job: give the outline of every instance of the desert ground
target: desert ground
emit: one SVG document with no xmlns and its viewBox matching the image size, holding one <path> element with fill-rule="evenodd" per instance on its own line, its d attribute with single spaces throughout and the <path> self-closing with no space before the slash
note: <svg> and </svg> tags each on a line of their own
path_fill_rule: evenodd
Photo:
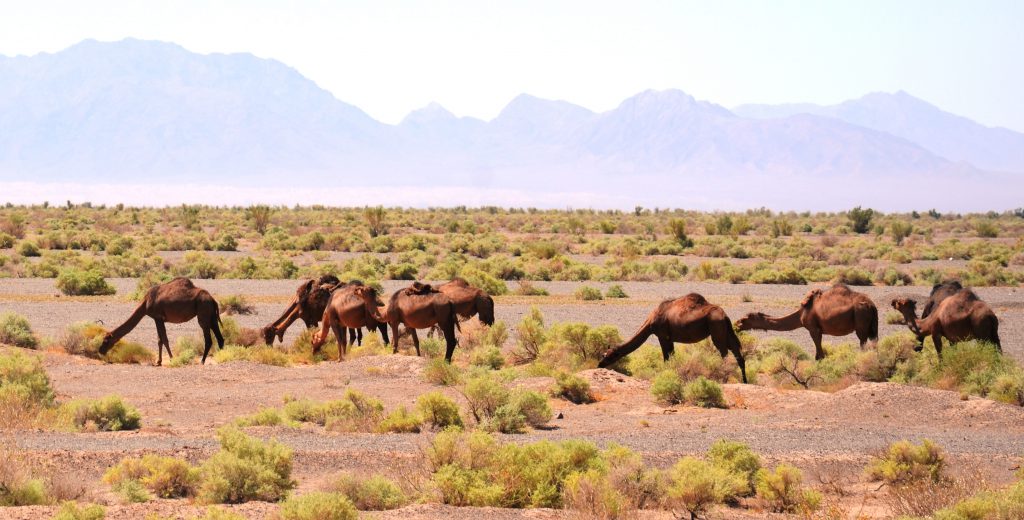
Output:
<svg viewBox="0 0 1024 520">
<path fill-rule="evenodd" d="M 578 405 L 553 397 L 550 402 L 557 416 L 550 428 L 499 437 L 505 442 L 525 442 L 579 438 L 605 446 L 615 442 L 639 451 L 650 466 L 668 467 L 681 456 L 703 454 L 717 438 L 745 441 L 769 463 L 785 461 L 802 469 L 810 485 L 831 490 L 825 497 L 866 518 L 888 517 L 877 483 L 865 483 L 861 473 L 871 457 L 892 441 L 930 439 L 944 448 L 953 471 L 973 470 L 996 484 L 1010 481 L 1024 454 L 1024 408 L 948 391 L 888 383 L 858 383 L 838 391 L 790 390 L 754 385 L 724 384 L 729 409 L 707 409 L 683 405 L 665 406 L 652 399 L 647 382 L 604 369 L 582 371 L 599 397 L 597 403 Z M 152 512 L 185 516 L 201 509 L 184 501 L 155 500 L 145 504 L 125 505 L 99 480 L 105 470 L 129 454 L 158 453 L 200 460 L 217 450 L 214 430 L 238 417 L 281 402 L 286 394 L 320 400 L 339 397 L 348 387 L 379 398 L 387 408 L 414 405 L 416 396 L 438 388 L 456 400 L 464 399 L 455 389 L 429 384 L 420 376 L 427 361 L 411 352 L 281 368 L 247 362 L 166 367 L 109 364 L 44 349 L 40 354 L 60 400 L 118 394 L 142 412 L 144 426 L 139 431 L 99 433 L 19 431 L 7 440 L 53 471 L 82 482 L 91 500 L 108 504 L 107 518 L 140 518 Z M 627 339 L 660 300 L 696 291 L 723 307 L 734 320 L 755 309 L 778 315 L 796 308 L 809 286 L 764 285 L 681 282 L 620 282 L 629 298 L 582 303 L 571 296 L 578 282 L 535 282 L 551 295 L 496 297 L 496 317 L 513 327 L 535 305 L 549 322 L 570 321 L 614 325 Z M 318 489 L 341 471 L 382 473 L 402 482 L 424 474 L 423 451 L 432 434 L 360 434 L 327 432 L 323 428 L 252 427 L 246 431 L 262 438 L 276 438 L 295 450 L 294 472 L 299 492 Z M 135 279 L 109 279 L 119 294 L 107 297 L 61 297 L 51 279 L 0 279 L 0 312 L 13 311 L 27 317 L 38 336 L 55 336 L 73 322 L 100 320 L 107 328 L 119 323 L 138 305 L 122 296 L 134 290 Z M 275 319 L 296 290 L 296 280 L 217 280 L 195 280 L 215 296 L 242 295 L 255 305 L 256 314 L 234 317 L 244 327 L 257 328 Z M 998 313 L 1004 353 L 1024 363 L 1024 299 L 1019 288 L 995 287 L 976 291 Z M 366 514 L 366 518 L 572 518 L 571 511 L 478 509 L 419 504 L 388 512 Z M 884 323 L 890 299 L 900 294 L 925 299 L 930 287 L 860 287 L 880 306 L 882 337 L 906 327 Z M 48 518 L 54 507 L 0 508 L 0 518 Z M 148 318 L 126 338 L 155 349 L 157 332 Z M 277 505 L 250 502 L 233 508 L 250 518 L 271 518 Z M 753 333 L 790 338 L 811 353 L 814 346 L 805 330 Z M 767 518 L 779 515 L 747 509 L 726 509 L 715 512 L 718 518 Z M 179 335 L 199 335 L 194 322 L 167 326 L 172 345 Z M 530 377 L 512 383 L 544 391 L 552 378 Z M 409 282 L 384 281 L 386 294 Z M 286 345 L 299 334 L 300 326 L 293 326 L 284 338 Z M 668 512 L 644 512 L 644 518 L 672 518 Z M 826 344 L 853 341 L 852 337 L 826 339 Z"/>
</svg>

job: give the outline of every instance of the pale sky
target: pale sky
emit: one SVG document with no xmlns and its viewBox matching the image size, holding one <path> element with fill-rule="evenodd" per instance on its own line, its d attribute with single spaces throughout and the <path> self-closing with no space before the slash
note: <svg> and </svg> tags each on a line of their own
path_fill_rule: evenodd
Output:
<svg viewBox="0 0 1024 520">
<path fill-rule="evenodd" d="M 555 1 L 457 1 L 409 2 L 387 1 L 221 1 L 197 0 L 5 1 L 0 2 L 0 54 L 9 56 L 58 51 L 87 38 L 109 41 L 130 37 L 175 42 L 194 52 L 248 52 L 288 64 L 345 102 L 356 105 L 383 122 L 395 123 L 414 109 L 436 101 L 458 115 L 491 119 L 514 97 L 523 92 L 546 98 L 564 99 L 598 111 L 611 109 L 625 98 L 646 89 L 679 88 L 697 97 L 730 107 L 743 103 L 813 102 L 831 104 L 871 92 L 905 90 L 944 109 L 986 124 L 1024 130 L 1024 1 L 820 1 Z"/>
</svg>

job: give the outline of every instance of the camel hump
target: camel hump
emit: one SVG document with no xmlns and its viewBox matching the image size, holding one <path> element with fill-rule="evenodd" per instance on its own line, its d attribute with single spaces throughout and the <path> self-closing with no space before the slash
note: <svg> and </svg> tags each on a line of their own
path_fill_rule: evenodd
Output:
<svg viewBox="0 0 1024 520">
<path fill-rule="evenodd" d="M 410 287 L 405 290 L 407 294 L 412 295 L 424 295 L 436 292 L 439 292 L 429 284 L 425 284 L 415 281 Z"/>
<path fill-rule="evenodd" d="M 331 274 L 326 274 L 319 277 L 316 282 L 317 285 L 323 285 L 327 284 L 334 285 L 340 284 L 341 282 L 337 277 Z"/>
<path fill-rule="evenodd" d="M 966 288 L 962 288 L 957 294 L 965 301 L 981 301 L 981 299 L 973 290 Z"/>
<path fill-rule="evenodd" d="M 801 303 L 801 307 L 806 307 L 813 303 L 814 299 L 821 295 L 822 293 L 821 289 L 813 289 L 807 293 Z"/>
<path fill-rule="evenodd" d="M 689 293 L 682 298 L 695 306 L 699 306 L 703 305 L 708 304 L 708 300 L 700 294 L 696 293 Z"/>
<path fill-rule="evenodd" d="M 455 277 L 447 284 L 449 285 L 463 287 L 471 287 L 471 285 L 468 281 L 463 278 L 459 277 Z"/>
<path fill-rule="evenodd" d="M 189 278 L 185 277 L 176 277 L 165 283 L 165 285 L 178 285 L 184 288 L 195 288 L 194 284 Z"/>
</svg>

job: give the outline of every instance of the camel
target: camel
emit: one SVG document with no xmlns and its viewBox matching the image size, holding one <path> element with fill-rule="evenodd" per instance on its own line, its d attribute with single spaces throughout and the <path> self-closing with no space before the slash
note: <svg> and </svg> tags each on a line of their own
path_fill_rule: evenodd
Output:
<svg viewBox="0 0 1024 520">
<path fill-rule="evenodd" d="M 457 317 L 455 306 L 450 298 L 431 286 L 416 282 L 411 287 L 394 292 L 385 310 L 384 321 L 391 326 L 394 340 L 393 352 L 397 354 L 399 333 L 398 326 L 403 325 L 410 331 L 417 354 L 420 355 L 420 348 L 416 329 L 429 328 L 436 324 L 440 326 L 446 341 L 446 361 L 450 363 L 457 341 L 455 334 L 457 323 Z"/>
<path fill-rule="evenodd" d="M 862 349 L 867 341 L 876 341 L 878 336 L 878 314 L 876 306 L 867 295 L 853 291 L 845 284 L 837 284 L 828 290 L 814 289 L 807 294 L 798 309 L 792 313 L 782 317 L 771 317 L 759 312 L 751 313 L 737 321 L 737 329 L 741 331 L 753 329 L 779 331 L 790 331 L 803 327 L 809 331 L 816 350 L 815 359 L 820 360 L 826 356 L 822 346 L 822 335 L 843 336 L 855 331 Z"/>
<path fill-rule="evenodd" d="M 205 290 L 197 287 L 187 278 L 179 277 L 150 289 L 139 306 L 125 322 L 106 334 L 99 348 L 99 354 L 104 355 L 123 337 L 136 327 L 143 317 L 148 316 L 154 320 L 158 334 L 158 366 L 162 364 L 162 348 L 166 348 L 169 358 L 173 358 L 164 323 L 184 323 L 196 318 L 203 332 L 205 344 L 202 360 L 204 364 L 212 345 L 211 330 L 216 337 L 219 348 L 223 348 L 224 340 L 219 327 L 219 307 L 215 299 Z"/>
<path fill-rule="evenodd" d="M 475 315 L 479 316 L 480 321 L 484 324 L 490 326 L 494 324 L 494 303 L 493 298 L 481 289 L 471 286 L 466 280 L 456 277 L 450 281 L 437 287 L 438 291 L 449 297 L 455 306 L 457 317 L 468 319 Z"/>
<path fill-rule="evenodd" d="M 942 301 L 949 297 L 954 295 L 964 288 L 959 281 L 954 280 L 934 285 L 927 301 L 922 309 L 921 320 L 926 319 L 937 307 Z M 917 335 L 917 343 L 923 345 L 924 335 Z"/>
<path fill-rule="evenodd" d="M 743 383 L 747 383 L 745 364 L 740 342 L 725 311 L 719 306 L 709 303 L 702 295 L 691 293 L 678 299 L 663 301 L 649 316 L 633 337 L 622 344 L 607 351 L 599 363 L 599 367 L 606 368 L 638 348 L 652 335 L 656 336 L 660 344 L 665 362 L 674 352 L 674 342 L 695 343 L 709 337 L 724 359 L 730 351 L 734 356 L 741 371 Z"/>
<path fill-rule="evenodd" d="M 334 291 L 323 315 L 322 326 L 320 330 L 314 333 L 311 341 L 314 353 L 318 352 L 327 339 L 329 332 L 333 331 L 338 341 L 339 349 L 339 362 L 344 359 L 347 347 L 345 328 L 354 329 L 365 327 L 371 330 L 381 327 L 387 344 L 386 329 L 383 324 L 385 319 L 380 313 L 378 307 L 378 297 L 376 292 L 373 288 L 361 285 L 350 285 Z"/>
<path fill-rule="evenodd" d="M 266 345 L 272 346 L 275 335 L 281 343 L 285 332 L 295 320 L 302 319 L 307 328 L 317 327 L 331 298 L 332 292 L 348 285 L 364 285 L 358 280 L 353 280 L 347 283 L 342 282 L 336 277 L 332 275 L 324 275 L 316 280 L 308 280 L 299 286 L 289 305 L 278 319 L 261 329 Z M 350 329 L 349 334 L 350 341 L 361 345 L 362 337 L 362 329 Z M 385 344 L 389 343 L 386 328 L 380 327 Z"/>
<path fill-rule="evenodd" d="M 998 319 L 990 307 L 969 289 L 961 289 L 953 295 L 942 300 L 927 318 L 921 319 L 916 318 L 916 300 L 902 297 L 894 299 L 891 303 L 892 307 L 902 313 L 910 330 L 920 337 L 931 335 L 935 346 L 937 355 L 941 358 L 943 336 L 952 343 L 972 338 L 992 342 L 1001 353 L 1001 345 L 998 335 Z M 917 345 L 914 350 L 920 351 L 924 345 Z"/>
</svg>

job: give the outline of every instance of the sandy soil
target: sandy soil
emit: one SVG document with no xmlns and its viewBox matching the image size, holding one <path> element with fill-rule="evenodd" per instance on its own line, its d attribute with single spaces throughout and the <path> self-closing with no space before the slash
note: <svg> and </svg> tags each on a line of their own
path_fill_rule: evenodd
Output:
<svg viewBox="0 0 1024 520">
<path fill-rule="evenodd" d="M 552 398 L 551 404 L 564 418 L 553 421 L 553 428 L 502 438 L 513 443 L 546 439 L 585 438 L 603 445 L 615 442 L 639 450 L 650 464 L 665 467 L 684 455 L 702 453 L 719 437 L 746 441 L 769 462 L 786 461 L 805 469 L 809 483 L 838 479 L 855 488 L 869 456 L 894 440 L 931 438 L 946 449 L 953 467 L 978 466 L 995 482 L 1007 481 L 1024 453 L 1024 409 L 975 398 L 963 400 L 957 393 L 891 384 L 860 383 L 838 392 L 788 391 L 750 385 L 725 385 L 729 410 L 708 410 L 686 406 L 664 407 L 650 398 L 648 383 L 605 370 L 584 371 L 602 401 L 582 406 Z M 280 368 L 244 362 L 178 368 L 112 365 L 51 352 L 42 352 L 43 360 L 61 399 L 119 394 L 142 411 L 145 426 L 138 432 L 100 433 L 18 432 L 7 440 L 56 471 L 77 475 L 91 487 L 90 498 L 111 504 L 107 518 L 139 518 L 150 512 L 189 514 L 196 509 L 182 501 L 158 501 L 143 505 L 117 505 L 117 497 L 98 481 L 104 470 L 128 454 L 161 453 L 201 460 L 216 450 L 215 428 L 262 407 L 279 405 L 284 394 L 317 399 L 337 398 L 348 386 L 378 397 L 388 408 L 412 404 L 418 395 L 438 388 L 422 381 L 423 359 L 407 355 L 367 357 L 336 363 Z M 809 287 L 663 283 L 621 283 L 630 299 L 582 303 L 570 297 L 578 283 L 537 283 L 552 292 L 550 298 L 499 297 L 496 317 L 514 325 L 534 302 L 549 322 L 570 320 L 615 325 L 628 337 L 660 299 L 695 291 L 722 305 L 734 319 L 753 309 L 779 313 L 793 308 Z M 348 434 L 327 432 L 318 427 L 290 428 L 250 428 L 251 434 L 283 441 L 295 450 L 295 473 L 300 492 L 320 488 L 340 471 L 380 472 L 400 479 L 423 472 L 421 451 L 431 434 Z M 56 297 L 52 280 L 0 280 L 0 312 L 11 310 L 27 316 L 38 334 L 54 336 L 73 321 L 101 319 L 107 325 L 119 323 L 136 305 L 119 297 L 81 298 Z M 256 304 L 258 315 L 236 317 L 244 327 L 257 327 L 275 318 L 296 287 L 297 281 L 198 281 L 216 296 L 243 294 Z M 1024 362 L 1024 308 L 1018 288 L 979 289 L 999 315 L 1005 352 Z M 509 511 L 418 505 L 369 518 L 563 518 L 563 511 Z M 863 288 L 886 313 L 888 300 L 899 293 L 925 297 L 928 288 Z M 0 518 L 48 518 L 51 508 L 0 508 Z M 148 319 L 128 339 L 155 346 L 155 329 Z M 247 517 L 263 518 L 274 513 L 275 505 L 246 504 L 239 509 Z M 884 517 L 876 496 L 867 490 L 856 495 L 872 516 Z M 172 342 L 180 334 L 197 335 L 195 323 L 168 327 Z M 782 334 L 811 349 L 810 339 L 803 331 Z M 114 280 L 121 295 L 133 291 L 134 280 Z M 542 389 L 551 383 L 544 378 L 532 378 L 518 383 Z M 728 510 L 729 517 L 765 518 L 754 512 Z M 453 389 L 439 388 L 457 400 L 463 398 Z M 882 335 L 900 327 L 882 324 Z M 388 292 L 405 284 L 387 282 Z M 285 338 L 289 343 L 298 331 L 296 326 Z M 646 518 L 669 518 L 654 512 Z"/>
</svg>

